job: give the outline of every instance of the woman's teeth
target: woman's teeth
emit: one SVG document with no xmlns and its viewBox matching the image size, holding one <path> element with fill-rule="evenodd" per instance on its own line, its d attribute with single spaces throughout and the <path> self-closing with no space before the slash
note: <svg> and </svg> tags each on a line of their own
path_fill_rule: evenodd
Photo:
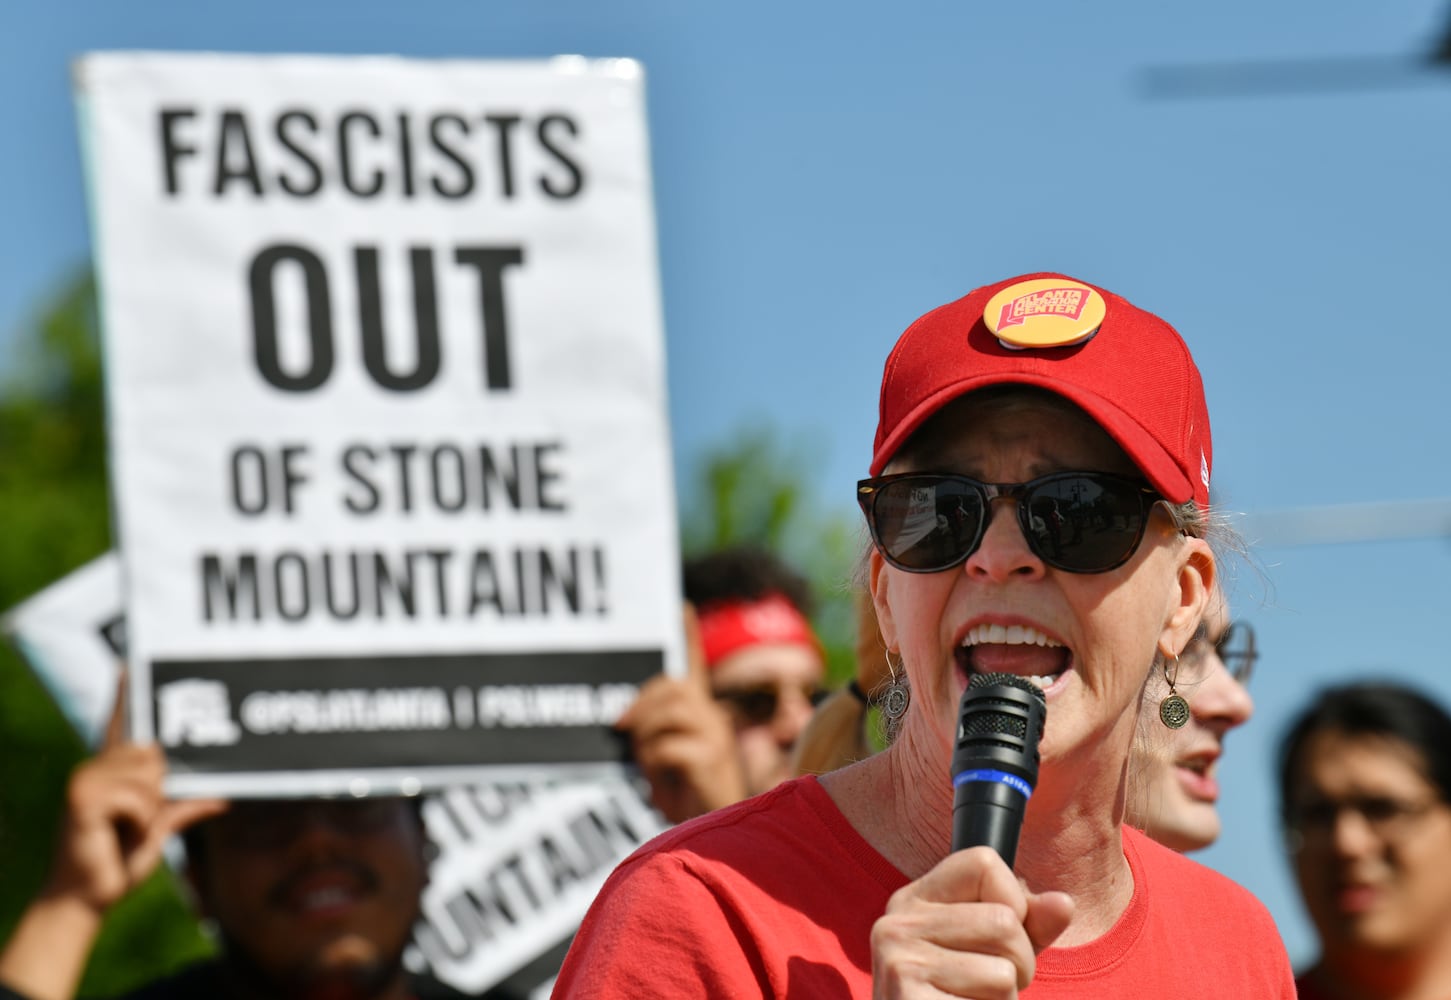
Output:
<svg viewBox="0 0 1451 1000">
<path fill-rule="evenodd" d="M 1062 644 L 1033 628 L 1021 625 L 982 624 L 974 627 L 962 639 L 962 648 L 970 653 L 971 647 L 987 645 L 1020 646 L 1028 645 L 1051 649 L 1062 648 Z M 1025 675 L 1024 678 L 1041 689 L 1048 689 L 1062 674 L 1062 670 L 1051 673 L 1036 675 Z"/>
<path fill-rule="evenodd" d="M 1061 647 L 1062 644 L 1027 626 L 1016 625 L 1006 626 L 994 624 L 984 624 L 973 627 L 963 639 L 962 645 L 969 646 L 988 644 L 1019 645 L 1029 644 L 1053 648 Z"/>
</svg>

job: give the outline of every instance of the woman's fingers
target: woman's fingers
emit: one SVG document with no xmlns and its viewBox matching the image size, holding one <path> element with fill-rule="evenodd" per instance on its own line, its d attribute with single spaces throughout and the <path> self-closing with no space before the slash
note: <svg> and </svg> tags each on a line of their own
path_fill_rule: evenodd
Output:
<svg viewBox="0 0 1451 1000">
<path fill-rule="evenodd" d="M 1072 906 L 1065 895 L 1054 893 L 1051 899 L 1030 895 L 998 855 L 985 847 L 952 853 L 920 879 L 894 893 L 883 916 L 874 927 L 872 937 L 875 988 L 878 998 L 927 997 L 945 995 L 990 1000 L 1015 997 L 1031 980 L 1035 967 L 1035 943 L 1024 921 L 1031 919 L 1037 932 L 1054 938 L 1063 928 L 1056 923 Z"/>
<path fill-rule="evenodd" d="M 1039 894 L 1029 894 L 1027 915 L 1024 921 L 1024 926 L 1031 942 L 1035 953 L 1040 953 L 1052 944 L 1067 927 L 1075 909 L 1075 902 L 1067 893 L 1053 891 Z"/>
<path fill-rule="evenodd" d="M 928 898 L 946 902 L 977 901 L 1000 903 L 1010 907 L 1020 921 L 1027 913 L 1027 892 L 1011 869 L 994 849 L 979 846 L 953 852 L 915 883 Z"/>
</svg>

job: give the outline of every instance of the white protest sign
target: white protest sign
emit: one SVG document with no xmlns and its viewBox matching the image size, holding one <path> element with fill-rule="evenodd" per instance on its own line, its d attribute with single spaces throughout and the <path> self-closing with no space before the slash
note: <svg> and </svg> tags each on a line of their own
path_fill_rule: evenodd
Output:
<svg viewBox="0 0 1451 1000">
<path fill-rule="evenodd" d="M 641 72 L 631 60 L 483 63 L 395 59 L 108 53 L 87 56 L 76 65 L 101 287 L 115 507 L 125 565 L 134 736 L 159 739 L 169 752 L 173 793 L 237 795 L 410 789 L 505 773 L 619 761 L 625 746 L 608 727 L 652 672 L 683 673 L 677 543 L 664 395 L 664 365 Z"/>
<path fill-rule="evenodd" d="M 124 640 L 124 621 L 121 605 L 120 563 L 114 553 L 108 553 L 73 572 L 7 612 L 0 620 L 0 631 L 7 633 L 70 723 L 90 747 L 98 746 L 105 732 L 117 694 Z"/>
<path fill-rule="evenodd" d="M 422 918 L 415 931 L 410 964 L 467 993 L 481 992 L 522 967 L 520 956 L 553 955 L 557 961 L 611 870 L 637 847 L 664 829 L 662 821 L 628 781 L 618 778 L 598 782 L 480 786 L 453 788 L 427 801 L 424 814 L 431 837 L 440 850 L 422 900 Z M 551 980 L 558 968 L 540 970 Z"/>
</svg>

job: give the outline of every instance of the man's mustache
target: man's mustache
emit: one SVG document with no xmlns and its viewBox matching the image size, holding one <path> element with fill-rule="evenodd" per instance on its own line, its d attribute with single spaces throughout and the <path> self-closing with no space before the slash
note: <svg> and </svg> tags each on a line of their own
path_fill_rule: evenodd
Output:
<svg viewBox="0 0 1451 1000">
<path fill-rule="evenodd" d="M 305 863 L 290 871 L 272 887 L 267 896 L 268 903 L 277 906 L 283 905 L 292 894 L 297 891 L 300 883 L 319 874 L 344 873 L 355 883 L 355 888 L 365 893 L 376 891 L 380 880 L 372 868 L 360 862 L 346 859 L 331 860 Z"/>
</svg>

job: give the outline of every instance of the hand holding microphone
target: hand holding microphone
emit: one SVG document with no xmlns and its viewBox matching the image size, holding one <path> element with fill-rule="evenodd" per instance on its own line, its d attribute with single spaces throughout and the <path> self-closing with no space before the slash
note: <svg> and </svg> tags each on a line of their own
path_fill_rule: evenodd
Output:
<svg viewBox="0 0 1451 1000">
<path fill-rule="evenodd" d="M 1015 971 L 1017 989 L 1024 989 L 1033 978 L 1037 953 L 1049 946 L 1070 923 L 1073 901 L 1061 892 L 1032 892 L 1013 875 L 1012 868 L 1026 805 L 1038 777 L 1040 741 L 1047 712 L 1043 692 L 1024 678 L 1002 674 L 973 675 L 960 703 L 958 737 L 952 761 L 954 798 L 952 852 L 926 874 L 895 894 L 872 934 L 874 981 L 877 997 L 906 997 L 922 987 L 955 996 L 978 996 L 977 989 L 1001 989 L 1000 980 L 976 979 L 977 972 L 993 967 L 976 961 L 981 955 L 1010 960 Z M 975 846 L 991 846 L 1003 860 L 963 849 Z M 1005 927 L 999 916 L 1006 905 L 1020 923 Z"/>
<path fill-rule="evenodd" d="M 1013 864 L 1026 806 L 1038 778 L 1039 746 L 1046 718 L 1046 701 L 1042 690 L 1024 678 L 1008 674 L 973 674 L 960 702 L 959 725 L 952 765 L 954 792 L 952 851 L 980 845 L 993 847 L 1011 868 Z"/>
</svg>

